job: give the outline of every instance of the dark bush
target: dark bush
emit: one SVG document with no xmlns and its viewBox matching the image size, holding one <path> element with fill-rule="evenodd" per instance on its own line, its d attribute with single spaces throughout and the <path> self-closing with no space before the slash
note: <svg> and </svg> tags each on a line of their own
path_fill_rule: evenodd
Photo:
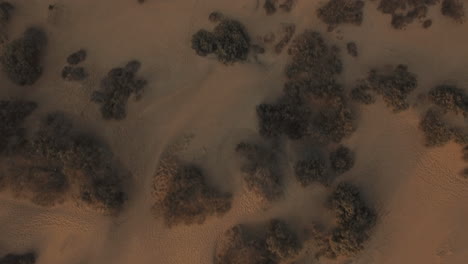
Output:
<svg viewBox="0 0 468 264">
<path fill-rule="evenodd" d="M 12 101 L 0 100 L 0 153 L 3 154 L 14 151 L 26 143 L 25 132 L 22 126 L 25 119 L 37 108 L 37 103 L 30 101 L 14 100 Z"/>
<path fill-rule="evenodd" d="M 192 37 L 192 49 L 194 49 L 199 56 L 206 56 L 215 52 L 216 48 L 217 48 L 216 43 L 216 38 L 214 34 L 206 30 L 202 29 L 195 33 Z"/>
<path fill-rule="evenodd" d="M 314 128 L 318 134 L 317 136 L 322 140 L 328 141 L 332 141 L 336 143 L 340 142 L 345 138 L 351 135 L 356 129 L 355 122 L 355 118 L 351 109 L 342 104 L 344 99 L 340 98 L 335 98 L 335 102 L 330 102 L 329 106 L 322 109 L 314 118 L 313 122 Z"/>
<path fill-rule="evenodd" d="M 0 264 L 34 264 L 36 261 L 36 254 L 34 253 L 26 253 L 24 254 L 19 255 L 15 254 L 8 254 L 2 258 L 0 258 Z"/>
<path fill-rule="evenodd" d="M 316 155 L 306 160 L 302 160 L 297 162 L 294 167 L 295 173 L 297 179 L 303 187 L 305 187 L 315 182 L 325 185 L 329 185 L 332 180 L 327 170 L 327 165 L 324 159 L 317 155 Z"/>
<path fill-rule="evenodd" d="M 375 103 L 376 99 L 373 93 L 372 92 L 372 88 L 365 84 L 359 84 L 359 85 L 352 89 L 351 92 L 351 99 L 357 102 L 362 104 L 369 105 Z"/>
<path fill-rule="evenodd" d="M 292 139 L 299 139 L 305 136 L 308 132 L 308 125 L 310 117 L 310 111 L 302 105 L 295 105 L 287 103 L 279 103 L 275 104 L 259 104 L 256 109 L 259 123 L 259 133 L 265 137 L 277 137 L 281 135 L 285 135 Z"/>
<path fill-rule="evenodd" d="M 224 20 L 215 27 L 213 32 L 215 36 L 216 40 L 216 48 L 215 53 L 217 56 L 218 60 L 225 64 L 231 64 L 238 61 L 245 61 L 249 52 L 250 44 L 250 38 L 244 26 L 239 22 L 235 20 Z"/>
<path fill-rule="evenodd" d="M 462 1 L 458 0 L 443 0 L 442 4 L 441 11 L 443 15 L 451 18 L 458 22 L 463 22 L 465 16 L 464 5 Z"/>
<path fill-rule="evenodd" d="M 276 6 L 276 4 L 277 0 L 265 0 L 263 7 L 264 8 L 267 15 L 271 15 L 275 13 L 277 9 Z"/>
<path fill-rule="evenodd" d="M 302 246 L 296 234 L 292 231 L 290 229 L 285 222 L 277 219 L 274 219 L 270 221 L 265 241 L 266 241 L 266 247 L 269 252 L 281 260 L 286 260 L 295 257 L 299 253 L 302 248 Z"/>
<path fill-rule="evenodd" d="M 87 78 L 88 75 L 86 71 L 83 67 L 65 66 L 62 71 L 62 78 L 69 81 L 81 81 Z"/>
<path fill-rule="evenodd" d="M 165 198 L 162 202 L 162 208 L 165 221 L 168 226 L 172 226 L 180 224 L 202 224 L 208 216 L 216 215 L 221 216 L 231 209 L 231 195 L 218 192 L 207 185 L 204 175 L 200 168 L 194 165 L 182 165 L 173 176 L 166 194 Z"/>
<path fill-rule="evenodd" d="M 0 60 L 3 70 L 11 81 L 19 85 L 31 85 L 38 80 L 42 73 L 41 59 L 44 54 L 44 50 L 47 43 L 47 38 L 45 33 L 39 28 L 29 28 L 24 33 L 22 37 L 11 42 L 6 45 L 2 56 Z"/>
<path fill-rule="evenodd" d="M 243 180 L 248 190 L 259 196 L 259 197 L 268 201 L 272 201 L 278 198 L 283 193 L 282 178 L 282 173 L 281 173 L 277 158 L 274 152 L 261 145 L 252 143 L 241 142 L 237 145 L 235 150 L 242 159 L 241 170 L 243 174 Z"/>
<path fill-rule="evenodd" d="M 87 54 L 86 50 L 82 49 L 79 50 L 71 54 L 67 57 L 67 63 L 71 65 L 75 65 L 80 63 L 84 61 L 86 59 L 87 55 Z"/>
<path fill-rule="evenodd" d="M 14 7 L 11 3 L 7 2 L 0 2 L 0 23 L 2 24 L 6 24 L 11 18 L 11 13 L 14 9 Z"/>
<path fill-rule="evenodd" d="M 286 47 L 291 40 L 294 34 L 295 34 L 296 28 L 295 24 L 285 24 L 283 27 L 283 36 L 278 42 L 275 46 L 275 51 L 278 55 L 279 54 L 283 51 L 284 47 Z"/>
<path fill-rule="evenodd" d="M 109 71 L 106 77 L 102 79 L 99 91 L 95 91 L 92 95 L 91 100 L 101 105 L 100 110 L 103 118 L 107 120 L 111 119 L 120 120 L 124 119 L 126 116 L 126 107 L 129 97 L 134 93 L 137 99 L 141 96 L 143 89 L 147 84 L 146 80 L 137 78 L 136 73 L 140 67 L 140 63 L 137 61 L 131 61 L 123 68 L 120 67 L 114 68 Z"/>
<path fill-rule="evenodd" d="M 423 28 L 427 29 L 427 28 L 431 27 L 433 23 L 431 19 L 428 19 L 424 21 L 423 24 Z"/>
<path fill-rule="evenodd" d="M 392 15 L 392 26 L 396 29 L 403 29 L 409 24 L 413 23 L 415 20 L 420 21 L 424 21 L 424 19 L 427 15 L 429 6 L 437 4 L 440 0 L 380 0 L 378 9 L 383 13 Z"/>
<path fill-rule="evenodd" d="M 331 0 L 317 10 L 317 14 L 320 19 L 325 23 L 331 26 L 335 26 L 341 24 L 347 23 L 357 25 L 361 25 L 363 18 L 363 13 L 364 1 L 358 0 Z"/>
<path fill-rule="evenodd" d="M 338 255 L 352 256 L 363 250 L 363 244 L 369 239 L 372 228 L 376 225 L 377 216 L 374 210 L 366 205 L 365 201 L 363 200 L 357 187 L 348 183 L 340 183 L 330 197 L 330 206 L 337 216 L 338 226 L 333 231 L 330 240 L 331 249 Z"/>
<path fill-rule="evenodd" d="M 330 153 L 330 163 L 331 167 L 336 173 L 341 174 L 346 172 L 350 170 L 354 165 L 354 155 L 352 151 L 348 148 L 344 146 L 339 146 L 336 150 Z"/>
<path fill-rule="evenodd" d="M 424 115 L 420 123 L 419 128 L 424 132 L 425 138 L 425 146 L 432 147 L 441 146 L 445 144 L 454 139 L 454 135 L 452 130 L 442 119 L 439 112 L 434 109 L 429 109 Z"/>
<path fill-rule="evenodd" d="M 293 8 L 295 3 L 295 0 L 284 0 L 279 6 L 279 8 L 286 12 L 290 12 Z"/>
<path fill-rule="evenodd" d="M 354 42 L 348 42 L 347 45 L 346 44 L 348 54 L 354 57 L 357 57 L 358 56 L 358 52 L 356 43 Z"/>
<path fill-rule="evenodd" d="M 370 85 L 377 93 L 381 95 L 388 106 L 392 108 L 394 112 L 399 112 L 407 109 L 409 106 L 406 100 L 409 94 L 417 88 L 417 82 L 416 75 L 408 71 L 407 65 L 398 65 L 393 71 L 389 72 L 380 72 L 376 70 L 372 70 L 369 74 L 368 81 Z"/>
<path fill-rule="evenodd" d="M 216 23 L 220 22 L 224 19 L 224 15 L 222 13 L 215 11 L 214 11 L 210 13 L 208 18 L 210 22 Z"/>
<path fill-rule="evenodd" d="M 440 107 L 446 112 L 452 112 L 456 114 L 462 114 L 467 117 L 468 113 L 468 98 L 463 89 L 458 88 L 454 86 L 446 85 L 439 85 L 431 90 L 429 93 L 429 100 L 434 104 Z"/>
</svg>

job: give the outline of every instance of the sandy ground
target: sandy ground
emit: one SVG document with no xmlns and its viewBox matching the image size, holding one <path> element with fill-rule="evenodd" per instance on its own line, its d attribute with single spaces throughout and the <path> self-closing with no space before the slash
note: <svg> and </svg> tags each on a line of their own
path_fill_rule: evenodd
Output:
<svg viewBox="0 0 468 264">
<path fill-rule="evenodd" d="M 17 0 L 17 11 L 9 28 L 10 38 L 16 38 L 28 25 L 41 25 L 48 31 L 49 43 L 44 74 L 35 87 L 17 87 L 0 75 L 3 87 L 0 92 L 2 96 L 21 96 L 39 101 L 39 114 L 58 109 L 69 113 L 77 123 L 106 139 L 122 162 L 132 171 L 136 183 L 127 207 L 120 217 L 113 219 L 66 204 L 52 209 L 43 209 L 24 202 L 12 200 L 3 193 L 0 206 L 0 253 L 17 252 L 33 249 L 39 252 L 39 264 L 155 263 L 166 264 L 209 264 L 211 260 L 216 240 L 224 230 L 237 223 L 256 222 L 279 216 L 302 226 L 325 216 L 321 205 L 327 191 L 320 187 L 301 188 L 288 174 L 286 198 L 264 211 L 242 189 L 232 161 L 232 146 L 241 139 L 251 137 L 256 131 L 255 105 L 274 98 L 281 92 L 283 80 L 282 70 L 288 58 L 285 52 L 278 56 L 269 51 L 258 59 L 228 67 L 219 64 L 216 60 L 199 57 L 190 48 L 190 36 L 199 29 L 213 27 L 206 18 L 211 11 L 217 10 L 244 23 L 253 39 L 270 32 L 280 31 L 282 23 L 296 23 L 298 33 L 307 28 L 325 32 L 326 26 L 317 19 L 314 13 L 318 2 L 301 0 L 291 13 L 266 16 L 257 1 L 183 0 L 148 0 L 142 5 L 132 0 L 59 0 L 54 15 L 47 12 L 48 1 L 39 0 Z M 415 110 L 393 115 L 380 100 L 376 105 L 363 107 L 358 130 L 346 143 L 357 153 L 356 167 L 344 178 L 355 181 L 363 188 L 365 196 L 378 210 L 380 221 L 366 249 L 354 263 L 370 264 L 415 263 L 454 264 L 468 262 L 468 228 L 464 227 L 468 214 L 468 182 L 458 175 L 463 168 L 460 147 L 453 144 L 437 149 L 425 149 L 418 127 L 419 113 Z M 434 25 L 426 31 L 415 23 L 403 31 L 392 30 L 389 18 L 377 12 L 375 3 L 369 2 L 365 8 L 364 23 L 360 26 L 341 26 L 324 37 L 343 48 L 348 41 L 355 41 L 361 53 L 357 59 L 343 53 L 344 72 L 340 78 L 342 83 L 351 85 L 368 71 L 370 67 L 404 63 L 418 76 L 419 86 L 413 97 L 441 82 L 454 83 L 468 88 L 468 23 L 457 24 L 441 16 L 436 7 L 428 15 L 434 19 Z M 176 227 L 169 230 L 152 215 L 151 181 L 161 153 L 168 144 L 186 134 L 195 135 L 184 158 L 206 166 L 210 182 L 217 187 L 234 193 L 233 209 L 222 218 L 210 218 L 202 225 Z M 102 121 L 97 105 L 89 102 L 89 96 L 108 69 L 124 64 L 133 58 L 143 62 L 140 74 L 150 82 L 141 102 L 129 102 L 127 119 L 121 121 Z M 88 49 L 88 58 L 83 64 L 91 73 L 90 78 L 82 84 L 66 82 L 59 78 L 66 56 L 80 48 Z M 314 263 L 306 258 L 298 263 Z"/>
</svg>

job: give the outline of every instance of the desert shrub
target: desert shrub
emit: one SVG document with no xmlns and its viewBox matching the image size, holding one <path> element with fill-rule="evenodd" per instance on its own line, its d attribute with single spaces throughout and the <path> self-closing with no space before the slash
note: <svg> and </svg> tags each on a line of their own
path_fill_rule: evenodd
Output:
<svg viewBox="0 0 468 264">
<path fill-rule="evenodd" d="M 264 8 L 267 15 L 271 15 L 275 13 L 277 9 L 276 6 L 276 4 L 277 0 L 265 0 L 263 7 Z"/>
<path fill-rule="evenodd" d="M 428 19 L 424 21 L 423 24 L 423 28 L 427 29 L 427 28 L 431 27 L 433 23 L 431 19 Z"/>
<path fill-rule="evenodd" d="M 21 146 L 25 144 L 26 141 L 24 127 L 23 129 L 22 125 L 25 119 L 37 108 L 37 103 L 30 101 L 14 100 L 10 101 L 4 100 L 0 100 L 0 153 L 11 152 L 17 149 Z"/>
<path fill-rule="evenodd" d="M 276 199 L 283 193 L 282 177 L 277 158 L 274 152 L 267 148 L 258 144 L 245 142 L 242 142 L 237 145 L 235 150 L 242 159 L 241 171 L 243 175 L 243 180 L 247 189 L 267 201 L 271 201 Z"/>
<path fill-rule="evenodd" d="M 224 15 L 220 12 L 216 11 L 214 11 L 210 13 L 208 18 L 210 22 L 216 23 L 220 22 L 224 19 Z"/>
<path fill-rule="evenodd" d="M 231 195 L 219 192 L 208 186 L 202 171 L 199 167 L 190 164 L 186 165 L 185 164 L 178 167 L 177 170 L 171 179 L 166 194 L 162 203 L 163 216 L 165 221 L 168 226 L 172 226 L 180 224 L 184 224 L 188 225 L 197 223 L 202 224 L 208 216 L 225 214 L 231 207 Z"/>
<path fill-rule="evenodd" d="M 216 48 L 215 53 L 217 56 L 218 60 L 225 64 L 230 64 L 239 61 L 245 61 L 249 52 L 250 42 L 250 38 L 244 26 L 239 22 L 235 20 L 224 20 L 215 27 L 213 32 L 215 36 L 216 40 Z"/>
<path fill-rule="evenodd" d="M 429 6 L 437 4 L 440 0 L 380 0 L 378 8 L 382 13 L 388 14 L 392 14 L 392 20 L 391 25 L 396 29 L 403 29 L 409 24 L 413 23 L 415 20 L 419 21 L 423 21 L 427 15 Z"/>
<path fill-rule="evenodd" d="M 431 90 L 428 97 L 431 102 L 444 110 L 444 112 L 452 112 L 456 114 L 462 114 L 467 117 L 468 113 L 468 98 L 465 93 L 463 89 L 458 88 L 454 86 L 446 85 L 439 85 Z"/>
<path fill-rule="evenodd" d="M 281 53 L 284 48 L 285 47 L 286 47 L 291 40 L 294 34 L 295 34 L 296 28 L 295 24 L 287 24 L 283 26 L 283 36 L 278 42 L 275 46 L 275 51 L 277 54 Z"/>
<path fill-rule="evenodd" d="M 443 15 L 451 18 L 459 22 L 462 22 L 465 16 L 464 7 L 464 5 L 462 1 L 458 0 L 443 0 L 442 4 L 441 11 Z"/>
<path fill-rule="evenodd" d="M 406 100 L 409 94 L 417 88 L 417 80 L 416 75 L 408 71 L 407 65 L 399 65 L 390 72 L 380 72 L 376 70 L 371 70 L 369 74 L 368 81 L 370 85 L 377 93 L 381 95 L 388 106 L 392 108 L 394 112 L 399 112 L 407 109 L 409 106 Z"/>
<path fill-rule="evenodd" d="M 331 0 L 317 10 L 317 14 L 320 19 L 327 24 L 331 26 L 335 26 L 341 24 L 347 23 L 357 25 L 361 25 L 363 18 L 363 13 L 364 1 L 358 0 Z"/>
<path fill-rule="evenodd" d="M 69 81 L 81 81 L 87 78 L 88 75 L 86 71 L 83 67 L 65 66 L 62 71 L 62 78 Z"/>
<path fill-rule="evenodd" d="M 284 103 L 280 102 L 275 104 L 259 104 L 256 109 L 259 123 L 259 133 L 264 137 L 277 137 L 281 135 L 285 135 L 292 139 L 299 139 L 305 136 L 308 132 L 308 124 L 310 117 L 310 110 L 302 105 L 296 105 L 288 103 Z"/>
<path fill-rule="evenodd" d="M 296 234 L 289 228 L 285 222 L 277 219 L 274 219 L 270 221 L 268 228 L 265 241 L 266 241 L 266 247 L 268 251 L 281 260 L 289 259 L 296 256 L 299 252 L 301 250 L 302 246 Z"/>
<path fill-rule="evenodd" d="M 354 57 L 357 57 L 358 56 L 358 52 L 356 43 L 354 42 L 348 42 L 346 46 L 348 54 Z"/>
<path fill-rule="evenodd" d="M 294 167 L 295 174 L 297 179 L 303 187 L 305 187 L 315 182 L 326 185 L 330 184 L 332 179 L 331 179 L 329 174 L 327 170 L 327 165 L 324 159 L 322 159 L 319 155 L 315 155 L 305 160 L 301 160 L 296 163 Z"/>
<path fill-rule="evenodd" d="M 67 57 L 67 63 L 71 65 L 76 65 L 82 62 L 86 59 L 87 55 L 87 54 L 86 50 L 82 49 L 79 50 L 71 54 Z"/>
<path fill-rule="evenodd" d="M 372 92 L 372 88 L 365 84 L 359 84 L 359 85 L 352 89 L 350 95 L 352 100 L 362 104 L 369 105 L 375 103 L 376 99 Z"/>
<path fill-rule="evenodd" d="M 441 146 L 445 144 L 454 139 L 454 135 L 452 130 L 442 119 L 439 112 L 434 109 L 429 109 L 424 115 L 420 122 L 419 127 L 423 132 L 425 136 L 425 146 L 432 147 Z"/>
<path fill-rule="evenodd" d="M 284 0 L 283 2 L 279 4 L 279 8 L 283 10 L 285 12 L 290 12 L 293 8 L 295 4 L 295 1 L 297 0 Z"/>
<path fill-rule="evenodd" d="M 337 217 L 338 226 L 333 231 L 330 240 L 331 249 L 338 255 L 352 256 L 363 250 L 363 245 L 369 238 L 373 227 L 375 226 L 377 218 L 375 211 L 366 205 L 360 194 L 359 189 L 353 185 L 348 183 L 340 183 L 333 192 L 330 198 L 330 208 L 333 210 Z"/>
<path fill-rule="evenodd" d="M 99 104 L 100 104 L 100 110 L 103 118 L 107 120 L 111 119 L 120 120 L 124 119 L 126 116 L 126 106 L 129 98 L 133 93 L 137 99 L 141 96 L 143 89 L 147 84 L 146 80 L 137 78 L 135 73 L 139 70 L 141 63 L 135 60 L 127 63 L 127 64 L 124 68 L 119 67 L 111 69 L 108 73 L 106 77 L 102 79 L 99 91 L 95 91 L 92 95 L 91 100 Z"/>
<path fill-rule="evenodd" d="M 38 80 L 42 73 L 41 59 L 44 53 L 47 42 L 47 38 L 45 33 L 41 29 L 32 27 L 26 30 L 21 38 L 15 40 L 7 44 L 0 60 L 3 70 L 11 81 L 19 85 L 31 85 Z"/>
<path fill-rule="evenodd" d="M 1 3 L 0 1 L 0 23 L 5 24 L 11 19 L 11 13 L 14 9 L 14 7 L 11 3 L 2 1 Z"/>
<path fill-rule="evenodd" d="M 355 122 L 355 118 L 352 111 L 343 103 L 343 99 L 338 97 L 332 103 L 331 101 L 329 106 L 322 109 L 319 112 L 314 118 L 313 122 L 314 128 L 318 134 L 317 136 L 324 141 L 332 141 L 336 143 L 340 142 L 345 138 L 351 135 L 356 129 Z"/>
<path fill-rule="evenodd" d="M 226 231 L 224 233 L 222 237 L 217 244 L 214 259 L 214 264 L 275 264 L 278 262 L 273 259 L 273 257 L 266 248 L 266 242 L 260 237 L 256 237 L 250 234 L 243 225 L 237 225 Z"/>
<path fill-rule="evenodd" d="M 331 167 L 336 173 L 341 174 L 346 172 L 350 170 L 354 165 L 354 155 L 352 151 L 348 148 L 344 146 L 339 146 L 336 150 L 330 153 L 330 165 Z"/>
<path fill-rule="evenodd" d="M 34 264 L 36 261 L 36 254 L 34 253 L 26 253 L 24 254 L 8 254 L 1 258 L 0 259 L 0 264 Z"/>
<path fill-rule="evenodd" d="M 216 39 L 214 34 L 213 33 L 203 29 L 202 29 L 195 33 L 192 37 L 192 49 L 194 49 L 199 56 L 206 56 L 213 53 L 216 49 Z"/>
</svg>

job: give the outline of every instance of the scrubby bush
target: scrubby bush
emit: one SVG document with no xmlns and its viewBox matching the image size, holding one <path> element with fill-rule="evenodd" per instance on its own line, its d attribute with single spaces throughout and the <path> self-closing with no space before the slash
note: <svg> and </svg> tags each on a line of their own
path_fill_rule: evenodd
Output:
<svg viewBox="0 0 468 264">
<path fill-rule="evenodd" d="M 261 145 L 252 143 L 242 142 L 237 145 L 235 150 L 242 159 L 241 170 L 243 174 L 243 180 L 247 189 L 267 201 L 271 201 L 276 199 L 283 193 L 282 176 L 277 158 L 274 152 Z"/>
<path fill-rule="evenodd" d="M 468 98 L 463 89 L 458 88 L 454 86 L 446 85 L 439 85 L 431 90 L 429 93 L 429 100 L 434 104 L 440 107 L 446 112 L 452 112 L 456 114 L 462 114 L 467 117 L 468 113 Z"/>
<path fill-rule="evenodd" d="M 358 51 L 357 46 L 355 42 L 348 42 L 346 46 L 348 54 L 354 57 L 357 57 L 358 55 Z"/>
<path fill-rule="evenodd" d="M 445 144 L 454 139 L 454 135 L 451 128 L 443 121 L 438 111 L 434 109 L 429 109 L 424 115 L 420 122 L 419 127 L 423 132 L 425 136 L 425 146 L 432 147 L 441 146 Z"/>
<path fill-rule="evenodd" d="M 162 204 L 163 216 L 165 221 L 168 226 L 172 226 L 180 224 L 202 224 L 208 216 L 225 214 L 231 207 L 231 194 L 221 193 L 208 186 L 202 171 L 198 166 L 188 164 L 180 166 L 172 177 Z"/>
<path fill-rule="evenodd" d="M 275 219 L 270 221 L 266 238 L 266 246 L 267 250 L 277 257 L 278 259 L 283 260 L 289 259 L 294 257 L 298 254 L 302 247 L 302 246 L 298 238 L 294 232 L 290 230 L 286 223 L 277 219 Z"/>
<path fill-rule="evenodd" d="M 6 255 L 2 258 L 0 258 L 0 264 L 34 264 L 36 261 L 36 254 L 34 253 L 27 253 L 23 254 L 8 254 Z"/>
<path fill-rule="evenodd" d="M 330 247 L 336 255 L 352 256 L 363 250 L 363 244 L 369 239 L 372 229 L 376 225 L 377 216 L 374 210 L 367 205 L 361 196 L 358 188 L 351 184 L 347 183 L 340 183 L 333 192 L 330 198 L 330 208 L 333 210 L 337 217 L 338 226 L 333 231 L 330 240 Z"/>
<path fill-rule="evenodd" d="M 464 5 L 462 1 L 458 0 L 443 0 L 442 4 L 441 11 L 444 16 L 447 16 L 459 22 L 463 22 L 465 16 Z"/>
<path fill-rule="evenodd" d="M 276 6 L 276 4 L 277 0 L 265 0 L 263 7 L 264 8 L 267 15 L 271 15 L 275 13 L 277 9 Z"/>
<path fill-rule="evenodd" d="M 306 160 L 301 160 L 296 163 L 294 167 L 295 173 L 297 179 L 303 187 L 305 187 L 315 182 L 326 185 L 330 184 L 331 180 L 330 176 L 327 170 L 327 165 L 324 159 L 317 155 L 316 155 Z"/>
<path fill-rule="evenodd" d="M 358 0 L 331 0 L 317 10 L 317 14 L 320 19 L 325 23 L 331 26 L 335 26 L 341 24 L 347 23 L 351 24 L 360 25 L 363 20 L 363 13 L 364 1 Z"/>
<path fill-rule="evenodd" d="M 32 27 L 26 30 L 21 38 L 15 40 L 7 44 L 0 59 L 3 69 L 3 70 L 11 81 L 19 85 L 31 85 L 38 80 L 42 73 L 41 61 L 47 42 L 47 38 L 45 33 L 41 29 Z"/>
<path fill-rule="evenodd" d="M 26 141 L 24 128 L 22 126 L 25 119 L 37 108 L 37 103 L 30 101 L 15 100 L 11 101 L 4 100 L 0 100 L 0 153 L 3 154 L 6 152 L 11 152 L 17 149 L 21 146 L 25 144 Z"/>
<path fill-rule="evenodd" d="M 295 24 L 285 24 L 283 27 L 283 35 L 282 37 L 275 46 L 275 52 L 278 54 L 280 54 L 284 48 L 285 47 L 286 47 L 291 40 L 294 34 L 295 34 L 296 28 Z"/>
<path fill-rule="evenodd" d="M 65 66 L 62 71 L 62 78 L 69 81 L 81 81 L 87 78 L 88 75 L 86 71 L 83 67 Z"/>
<path fill-rule="evenodd" d="M 192 37 L 192 49 L 194 49 L 199 56 L 206 56 L 213 53 L 216 49 L 216 39 L 214 34 L 213 33 L 203 29 L 202 29 L 195 33 Z"/>
<path fill-rule="evenodd" d="M 192 49 L 194 49 L 199 56 L 205 56 L 212 53 L 216 54 L 219 61 L 225 64 L 231 64 L 240 61 L 245 61 L 249 52 L 250 46 L 250 38 L 244 26 L 239 22 L 235 20 L 223 19 L 214 29 L 212 33 L 203 29 L 200 30 L 192 36 Z"/>
<path fill-rule="evenodd" d="M 437 4 L 440 0 L 380 0 L 378 9 L 383 13 L 392 15 L 392 26 L 396 29 L 402 29 L 416 20 L 420 21 L 424 21 L 424 19 L 427 15 L 429 6 Z"/>
<path fill-rule="evenodd" d="M 11 3 L 2 1 L 1 3 L 0 1 L 0 22 L 1 24 L 5 24 L 9 21 L 11 17 L 11 13 L 14 9 L 14 7 Z"/>
<path fill-rule="evenodd" d="M 362 104 L 369 105 L 375 103 L 376 99 L 373 93 L 372 92 L 372 88 L 365 84 L 359 84 L 359 85 L 352 89 L 350 95 L 352 100 Z"/>
<path fill-rule="evenodd" d="M 317 136 L 322 140 L 327 141 L 332 141 L 336 143 L 340 142 L 345 138 L 351 135 L 356 129 L 355 122 L 355 118 L 351 109 L 344 105 L 343 99 L 338 97 L 327 107 L 323 108 L 314 118 L 313 122 L 314 128 L 318 134 Z"/>
<path fill-rule="evenodd" d="M 137 99 L 141 96 L 143 89 L 147 84 L 146 80 L 137 78 L 135 73 L 139 70 L 141 63 L 135 60 L 127 63 L 127 64 L 124 68 L 119 67 L 111 69 L 105 78 L 101 82 L 99 91 L 95 91 L 92 95 L 91 100 L 96 103 L 100 104 L 100 110 L 103 118 L 107 120 L 111 119 L 120 120 L 124 119 L 126 116 L 126 106 L 129 98 L 133 93 Z"/>
<path fill-rule="evenodd" d="M 299 139 L 305 136 L 308 132 L 308 125 L 310 118 L 310 110 L 302 105 L 295 105 L 288 103 L 280 103 L 274 104 L 259 104 L 256 109 L 259 123 L 259 133 L 266 138 L 277 137 L 281 135 L 285 135 L 291 139 Z"/>
<path fill-rule="evenodd" d="M 87 55 L 87 54 L 86 50 L 82 49 L 79 50 L 71 54 L 67 57 L 67 63 L 71 65 L 76 65 L 82 62 L 86 59 Z"/>
<path fill-rule="evenodd" d="M 394 112 L 399 112 L 407 109 L 409 105 L 406 101 L 409 94 L 417 88 L 417 80 L 416 75 L 408 71 L 408 67 L 405 65 L 399 65 L 390 72 L 380 72 L 376 70 L 371 70 L 368 77 L 368 81 L 370 85 L 377 93 L 381 95 L 388 106 L 392 108 Z"/>
<path fill-rule="evenodd" d="M 330 158 L 329 156 L 331 168 L 337 173 L 340 174 L 344 173 L 350 170 L 354 165 L 354 155 L 352 151 L 348 148 L 344 146 L 339 146 L 336 150 L 330 153 Z"/>
</svg>

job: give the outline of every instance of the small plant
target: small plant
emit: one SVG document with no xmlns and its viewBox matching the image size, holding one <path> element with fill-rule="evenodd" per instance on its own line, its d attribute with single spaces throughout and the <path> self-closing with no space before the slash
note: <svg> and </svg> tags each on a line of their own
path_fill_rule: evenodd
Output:
<svg viewBox="0 0 468 264">
<path fill-rule="evenodd" d="M 352 151 L 348 148 L 343 146 L 339 146 L 334 152 L 330 153 L 330 161 L 331 167 L 336 173 L 341 174 L 342 174 L 350 170 L 354 165 L 354 156 Z"/>
<path fill-rule="evenodd" d="M 0 60 L 3 70 L 11 81 L 19 85 L 32 85 L 38 80 L 42 73 L 42 68 L 41 61 L 47 42 L 46 34 L 40 28 L 29 28 L 24 33 L 22 37 L 11 42 L 6 45 Z"/>
<path fill-rule="evenodd" d="M 86 59 L 87 55 L 87 54 L 86 50 L 82 49 L 79 50 L 71 54 L 67 57 L 67 63 L 71 65 L 76 65 L 82 62 Z"/>
</svg>

